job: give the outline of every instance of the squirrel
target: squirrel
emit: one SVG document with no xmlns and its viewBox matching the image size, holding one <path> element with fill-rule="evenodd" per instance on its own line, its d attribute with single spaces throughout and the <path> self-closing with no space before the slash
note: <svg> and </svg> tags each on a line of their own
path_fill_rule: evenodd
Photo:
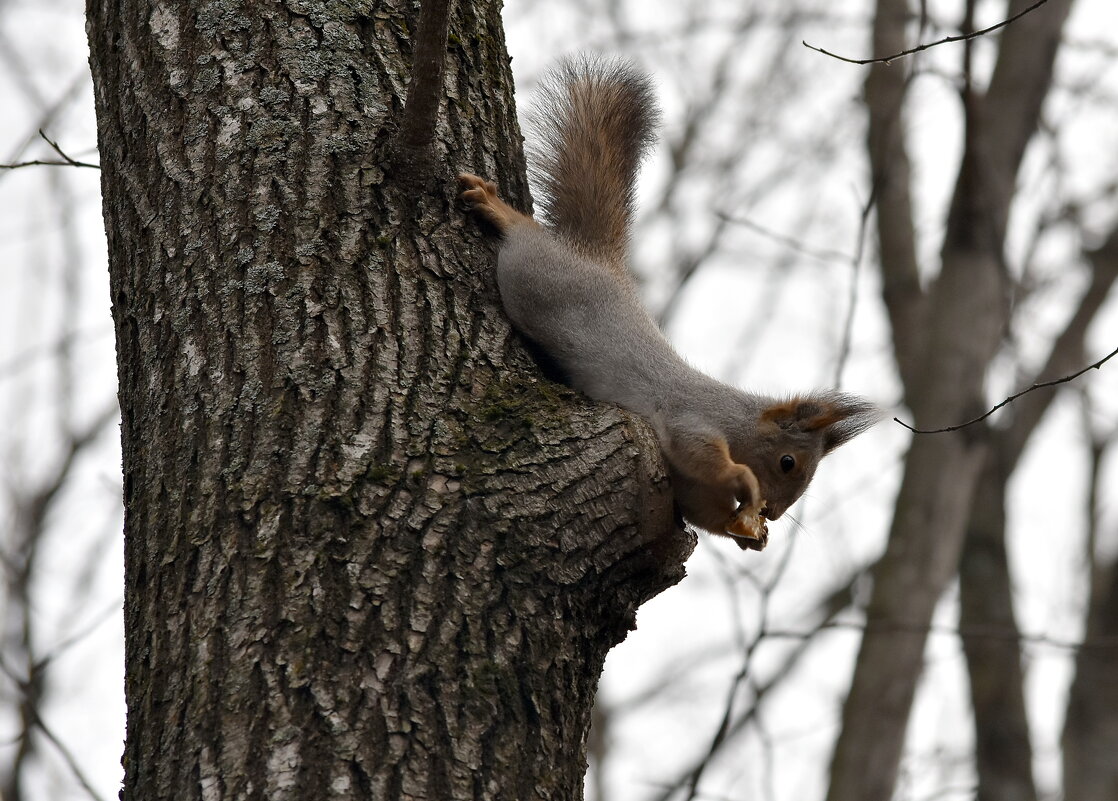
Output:
<svg viewBox="0 0 1118 801">
<path fill-rule="evenodd" d="M 781 399 L 746 392 L 720 382 L 691 367 L 669 343 L 641 303 L 627 266 L 629 238 L 635 203 L 635 183 L 640 164 L 654 140 L 659 117 L 650 78 L 627 62 L 585 58 L 559 65 L 541 86 L 541 99 L 532 117 L 540 142 L 530 153 L 530 170 L 542 192 L 542 223 L 503 202 L 494 183 L 467 172 L 458 176 L 462 200 L 501 235 L 496 275 L 502 303 L 514 326 L 558 365 L 571 386 L 596 400 L 615 403 L 647 420 L 653 427 L 667 463 L 676 501 L 685 521 L 714 534 L 732 537 L 742 549 L 762 550 L 768 542 L 767 521 L 776 521 L 806 489 L 821 458 L 873 424 L 880 415 L 876 407 L 859 397 L 828 391 Z"/>
</svg>

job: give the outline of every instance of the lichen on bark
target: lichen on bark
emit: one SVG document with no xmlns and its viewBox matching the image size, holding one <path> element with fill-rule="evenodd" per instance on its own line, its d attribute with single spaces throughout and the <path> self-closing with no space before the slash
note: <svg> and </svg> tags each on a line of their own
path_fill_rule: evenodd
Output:
<svg viewBox="0 0 1118 801">
<path fill-rule="evenodd" d="M 493 247 L 457 204 L 453 175 L 466 167 L 489 174 L 524 204 L 528 202 L 511 86 L 497 3 L 459 2 L 447 47 L 446 93 L 433 148 L 437 168 L 419 182 L 386 164 L 407 81 L 415 5 L 324 2 L 89 0 L 88 11 L 119 366 L 126 509 L 126 798 L 308 798 L 328 792 L 332 798 L 580 798 L 590 704 L 605 652 L 624 636 L 640 603 L 679 579 L 694 539 L 677 528 L 662 463 L 648 427 L 619 409 L 594 405 L 544 378 L 500 310 L 492 273 Z"/>
</svg>

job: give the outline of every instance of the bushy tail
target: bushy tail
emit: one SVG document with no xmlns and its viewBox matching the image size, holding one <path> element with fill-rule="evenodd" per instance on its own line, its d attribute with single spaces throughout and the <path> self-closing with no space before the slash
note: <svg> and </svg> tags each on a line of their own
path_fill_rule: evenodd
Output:
<svg viewBox="0 0 1118 801">
<path fill-rule="evenodd" d="M 642 158 L 654 140 L 659 117 L 650 78 L 627 62 L 583 58 L 560 65 L 544 80 L 530 120 L 535 133 L 535 144 L 530 150 L 531 173 L 542 194 L 539 207 L 546 222 L 587 257 L 603 261 L 618 270 L 626 270 L 629 238 L 635 199 L 635 182 Z"/>
</svg>

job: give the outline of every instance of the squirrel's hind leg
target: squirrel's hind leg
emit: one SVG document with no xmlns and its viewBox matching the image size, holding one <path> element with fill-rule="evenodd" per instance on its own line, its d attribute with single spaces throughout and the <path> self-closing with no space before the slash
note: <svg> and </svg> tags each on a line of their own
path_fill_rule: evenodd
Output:
<svg viewBox="0 0 1118 801">
<path fill-rule="evenodd" d="M 502 235 L 507 234 L 510 229 L 518 225 L 539 225 L 533 218 L 511 207 L 499 197 L 496 184 L 472 174 L 463 173 L 458 175 L 458 183 L 462 187 L 461 198 L 470 205 L 472 210 L 494 226 Z"/>
</svg>

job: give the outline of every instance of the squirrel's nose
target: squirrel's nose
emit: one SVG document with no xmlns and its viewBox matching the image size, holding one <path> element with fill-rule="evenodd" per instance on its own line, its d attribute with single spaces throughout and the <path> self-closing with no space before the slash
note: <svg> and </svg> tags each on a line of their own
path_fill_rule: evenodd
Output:
<svg viewBox="0 0 1118 801">
<path fill-rule="evenodd" d="M 759 514 L 767 520 L 774 521 L 778 519 L 783 514 L 783 510 L 774 510 L 767 506 L 761 510 Z"/>
</svg>

